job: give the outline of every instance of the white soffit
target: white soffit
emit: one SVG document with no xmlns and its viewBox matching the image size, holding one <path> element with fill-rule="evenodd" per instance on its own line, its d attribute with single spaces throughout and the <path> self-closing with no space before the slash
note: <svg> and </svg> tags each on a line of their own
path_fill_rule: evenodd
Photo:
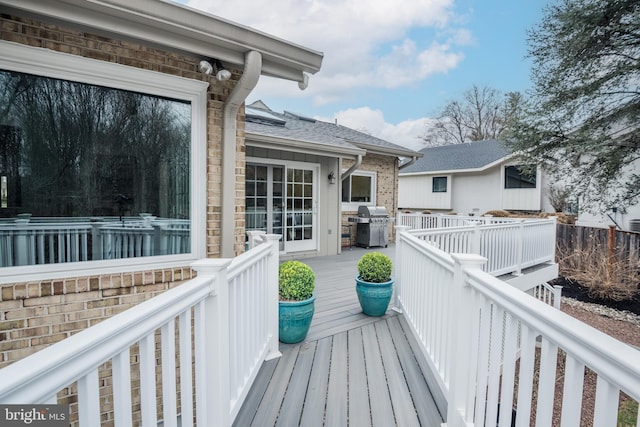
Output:
<svg viewBox="0 0 640 427">
<path fill-rule="evenodd" d="M 255 51 L 261 53 L 263 60 L 262 74 L 300 82 L 304 81 L 304 73 L 315 73 L 320 69 L 323 54 L 236 23 L 185 6 L 162 0 L 0 0 L 0 12 L 27 16 L 97 31 L 102 34 L 113 35 L 128 39 L 140 40 L 155 45 L 206 57 L 212 57 L 232 64 L 243 65 L 246 52 Z"/>
</svg>

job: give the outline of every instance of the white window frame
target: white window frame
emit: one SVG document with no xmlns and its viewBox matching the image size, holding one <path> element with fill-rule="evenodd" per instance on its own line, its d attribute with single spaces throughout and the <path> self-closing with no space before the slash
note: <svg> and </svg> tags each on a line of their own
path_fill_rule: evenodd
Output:
<svg viewBox="0 0 640 427">
<path fill-rule="evenodd" d="M 208 83 L 204 82 L 82 57 L 24 45 L 16 43 L 0 41 L 0 69 L 89 84 L 182 100 L 191 103 L 191 151 L 190 155 L 191 173 L 190 179 L 191 191 L 190 211 L 191 215 L 191 253 L 171 255 L 95 261 L 75 262 L 0 268 L 0 284 L 46 280 L 70 277 L 77 277 L 187 266 L 192 262 L 206 256 L 206 178 L 206 139 L 207 93 Z"/>
<path fill-rule="evenodd" d="M 345 202 L 341 201 L 342 211 L 357 211 L 359 206 L 365 205 L 366 206 L 376 206 L 377 188 L 377 172 L 373 171 L 355 170 L 347 179 L 351 180 L 351 176 L 360 176 L 371 177 L 371 202 Z M 342 201 L 342 183 L 341 181 L 340 196 Z"/>
</svg>

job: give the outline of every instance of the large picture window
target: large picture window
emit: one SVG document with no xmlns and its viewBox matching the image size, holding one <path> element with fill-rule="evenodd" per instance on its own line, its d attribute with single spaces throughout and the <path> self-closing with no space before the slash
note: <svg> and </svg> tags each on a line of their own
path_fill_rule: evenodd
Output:
<svg viewBox="0 0 640 427">
<path fill-rule="evenodd" d="M 536 170 L 535 166 L 518 165 L 520 166 L 505 166 L 505 189 L 532 188 L 536 188 Z"/>
<path fill-rule="evenodd" d="M 157 93 L 153 93 L 155 85 L 142 82 L 151 78 L 147 72 L 72 56 L 69 61 L 80 61 L 84 67 L 82 81 L 75 81 L 71 70 L 69 78 L 25 72 L 0 59 L 0 267 L 21 267 L 41 264 L 60 265 L 62 270 L 82 270 L 69 264 L 105 262 L 107 266 L 144 264 L 150 265 L 155 256 L 165 261 L 196 258 L 193 240 L 194 216 L 194 194 L 200 194 L 200 188 L 194 191 L 194 134 L 194 122 L 194 102 L 205 94 L 206 86 L 189 84 L 186 92 L 176 91 L 176 97 L 170 96 L 171 90 L 160 88 L 163 79 L 165 88 L 176 78 L 153 75 L 159 79 Z M 114 88 L 99 74 L 110 75 L 97 67 L 111 67 L 112 72 L 129 74 L 130 79 L 114 79 Z M 57 53 L 44 53 L 44 64 L 55 61 Z M 93 68 L 98 84 L 88 81 Z M 145 92 L 135 91 L 135 86 L 153 89 Z M 115 261 L 141 259 L 123 264 Z"/>
</svg>

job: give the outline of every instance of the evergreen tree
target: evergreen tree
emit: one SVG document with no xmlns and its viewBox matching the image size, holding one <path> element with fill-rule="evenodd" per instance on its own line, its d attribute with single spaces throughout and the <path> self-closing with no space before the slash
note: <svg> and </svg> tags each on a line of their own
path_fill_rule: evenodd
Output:
<svg viewBox="0 0 640 427">
<path fill-rule="evenodd" d="M 526 114 L 519 118 L 513 132 L 516 147 L 526 153 L 526 161 L 541 164 L 566 183 L 575 197 L 579 197 L 583 208 L 602 212 L 614 207 L 623 207 L 637 201 L 640 194 L 640 170 L 631 165 L 640 156 L 640 3 L 636 0 L 562 0 L 555 4 L 547 7 L 542 20 L 529 34 L 529 55 L 534 59 L 533 76 L 535 88 Z"/>
</svg>

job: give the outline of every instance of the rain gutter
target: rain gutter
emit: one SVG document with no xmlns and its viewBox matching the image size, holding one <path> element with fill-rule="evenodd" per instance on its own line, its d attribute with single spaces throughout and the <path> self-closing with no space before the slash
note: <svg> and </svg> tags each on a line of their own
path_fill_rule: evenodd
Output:
<svg viewBox="0 0 640 427">
<path fill-rule="evenodd" d="M 262 55 L 256 51 L 248 51 L 245 56 L 244 72 L 223 106 L 222 139 L 222 179 L 221 222 L 220 226 L 221 240 L 220 244 L 221 258 L 231 258 L 235 256 L 234 250 L 235 242 L 235 225 L 236 187 L 237 183 L 236 170 L 236 158 L 237 116 L 239 109 L 258 82 L 262 69 Z"/>
</svg>

